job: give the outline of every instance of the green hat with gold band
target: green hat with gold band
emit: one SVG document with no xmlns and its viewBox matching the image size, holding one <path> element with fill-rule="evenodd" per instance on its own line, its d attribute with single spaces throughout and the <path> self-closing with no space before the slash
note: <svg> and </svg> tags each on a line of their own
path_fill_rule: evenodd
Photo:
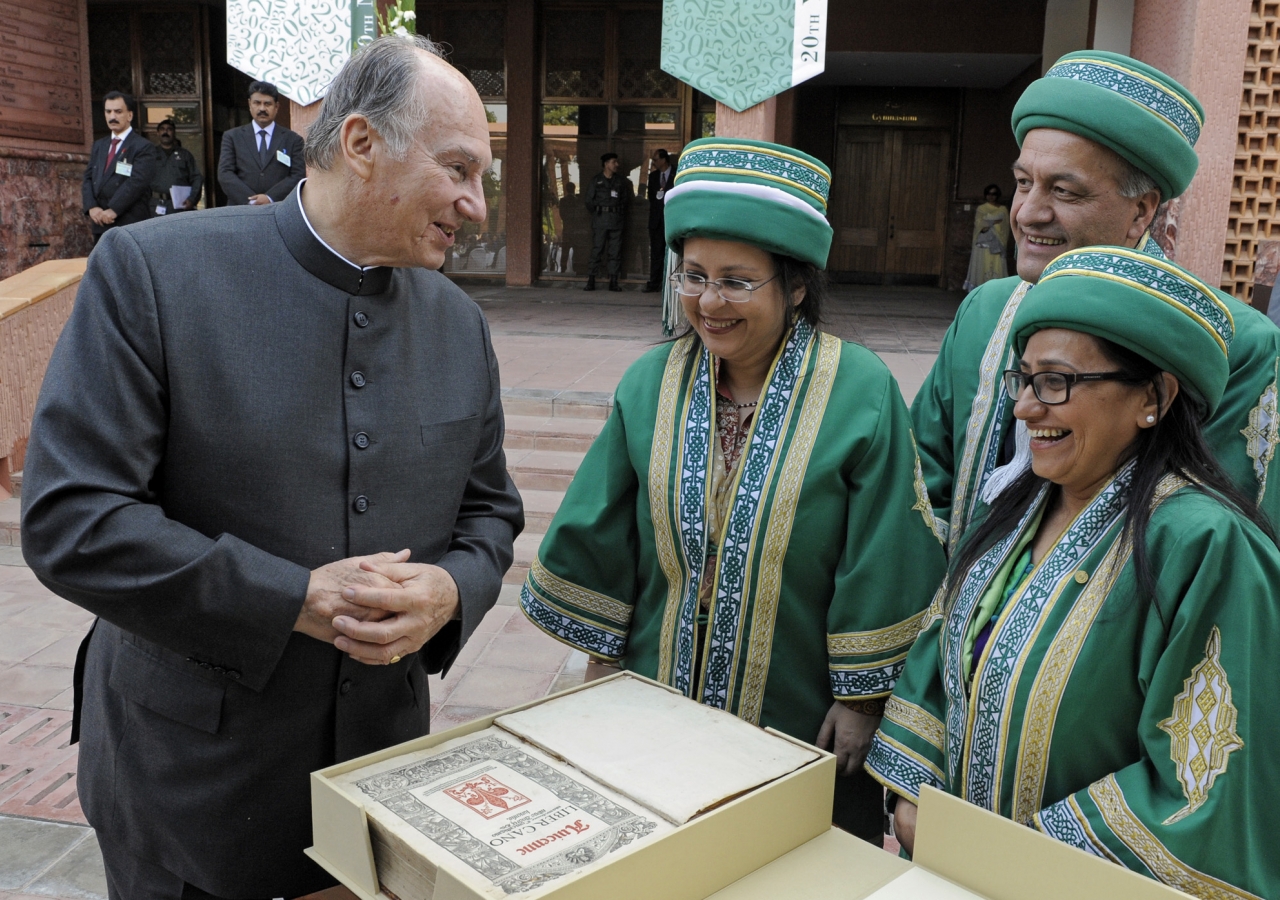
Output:
<svg viewBox="0 0 1280 900">
<path fill-rule="evenodd" d="M 1217 408 L 1228 380 L 1228 355 L 1234 335 L 1234 321 L 1228 305 L 1212 288 L 1174 263 L 1122 247 L 1091 247 L 1070 251 L 1054 260 L 1027 294 L 1015 316 L 1013 327 L 1020 353 L 1033 333 L 1048 328 L 1063 328 L 1092 334 L 1127 348 L 1172 374 L 1207 408 L 1206 418 Z"/>
<path fill-rule="evenodd" d="M 1023 92 L 1012 113 L 1013 130 L 1020 147 L 1029 131 L 1040 127 L 1076 133 L 1111 149 L 1156 180 L 1165 201 L 1185 192 L 1197 169 L 1198 161 L 1194 146 L 1204 125 L 1204 111 L 1195 97 L 1180 84 L 1153 67 L 1121 54 L 1097 50 L 1068 53 Z"/>
<path fill-rule="evenodd" d="M 690 142 L 682 152 L 673 186 L 664 197 L 665 237 L 668 244 L 694 236 L 741 242 L 825 268 L 833 233 L 826 216 L 831 180 L 829 167 L 799 150 L 778 144 L 738 138 L 706 138 Z"/>
</svg>

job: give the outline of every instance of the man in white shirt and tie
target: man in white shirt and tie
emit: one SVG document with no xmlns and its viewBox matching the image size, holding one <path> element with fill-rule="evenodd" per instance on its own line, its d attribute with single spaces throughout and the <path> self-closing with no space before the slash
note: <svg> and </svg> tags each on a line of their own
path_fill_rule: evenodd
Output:
<svg viewBox="0 0 1280 900">
<path fill-rule="evenodd" d="M 256 81 L 250 84 L 248 101 L 253 122 L 227 131 L 223 137 L 218 169 L 218 182 L 226 194 L 229 205 L 262 205 L 283 200 L 305 176 L 302 136 L 275 122 L 280 100 L 278 90 L 270 82 Z"/>
</svg>

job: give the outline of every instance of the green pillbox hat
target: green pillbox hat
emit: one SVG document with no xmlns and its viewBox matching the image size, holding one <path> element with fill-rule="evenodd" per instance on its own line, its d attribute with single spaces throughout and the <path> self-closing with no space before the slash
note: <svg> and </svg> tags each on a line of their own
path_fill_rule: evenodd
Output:
<svg viewBox="0 0 1280 900">
<path fill-rule="evenodd" d="M 1122 247 L 1089 247 L 1065 253 L 1052 262 L 1018 308 L 1013 326 L 1019 352 L 1023 352 L 1032 333 L 1049 328 L 1063 328 L 1092 334 L 1129 349 L 1178 378 L 1180 384 L 1206 406 L 1206 418 L 1216 410 L 1226 385 L 1229 371 L 1228 358 L 1235 325 L 1227 303 L 1208 285 L 1173 263 Z"/>
<path fill-rule="evenodd" d="M 673 187 L 666 192 L 664 203 L 666 244 L 694 236 L 741 242 L 825 268 L 832 239 L 832 228 L 826 218 L 831 178 L 828 167 L 812 156 L 784 145 L 738 138 L 703 138 L 689 143 L 681 154 Z"/>
<path fill-rule="evenodd" d="M 1077 134 L 1110 148 L 1157 181 L 1164 201 L 1185 192 L 1197 169 L 1198 160 L 1194 147 L 1204 123 L 1204 111 L 1195 97 L 1180 84 L 1153 67 L 1121 54 L 1097 50 L 1068 53 L 1025 90 L 1012 113 L 1012 127 L 1020 147 L 1029 131 L 1036 128 L 1057 129 Z"/>
</svg>

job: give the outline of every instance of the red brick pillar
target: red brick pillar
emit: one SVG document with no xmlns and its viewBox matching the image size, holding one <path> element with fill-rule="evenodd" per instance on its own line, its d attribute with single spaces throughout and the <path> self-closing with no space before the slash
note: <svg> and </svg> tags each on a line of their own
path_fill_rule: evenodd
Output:
<svg viewBox="0 0 1280 900">
<path fill-rule="evenodd" d="M 1221 280 L 1231 195 L 1241 91 L 1251 4 L 1250 0 L 1135 0 L 1131 55 L 1167 73 L 1189 89 L 1205 108 L 1205 124 L 1196 146 L 1201 163 L 1189 190 L 1170 204 L 1165 226 L 1173 232 L 1159 236 L 1164 244 L 1172 237 L 1172 257 L 1213 286 Z"/>
<path fill-rule="evenodd" d="M 503 174 L 506 205 L 507 266 L 506 283 L 512 286 L 528 286 L 536 280 L 540 270 L 541 250 L 540 203 L 538 169 L 540 162 L 540 77 L 539 56 L 541 44 L 536 0 L 508 0 L 506 24 L 507 159 Z"/>
<path fill-rule="evenodd" d="M 290 99 L 289 106 L 291 124 L 287 126 L 305 139 L 309 127 L 318 117 L 322 101 L 317 101 L 311 104 L 303 106 Z"/>
<path fill-rule="evenodd" d="M 717 101 L 715 132 L 717 137 L 737 137 L 774 142 L 776 133 L 778 98 L 775 96 L 751 107 L 740 113 Z"/>
</svg>

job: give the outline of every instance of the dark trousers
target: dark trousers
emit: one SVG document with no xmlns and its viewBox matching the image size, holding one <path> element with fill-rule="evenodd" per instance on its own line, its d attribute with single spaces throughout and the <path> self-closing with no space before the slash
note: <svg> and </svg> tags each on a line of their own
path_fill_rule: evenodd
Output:
<svg viewBox="0 0 1280 900">
<path fill-rule="evenodd" d="M 97 836 L 102 855 L 110 900 L 223 900 L 186 882 L 180 877 L 156 864 L 138 857 L 121 844 L 105 839 L 99 831 Z"/>
<path fill-rule="evenodd" d="M 650 255 L 650 264 L 647 286 L 652 287 L 662 287 L 666 249 L 664 224 L 660 222 L 656 225 L 651 223 L 649 227 Z"/>
<path fill-rule="evenodd" d="M 621 266 L 622 228 L 605 228 L 593 224 L 593 245 L 587 272 L 588 276 L 594 276 L 602 254 L 606 251 L 607 243 L 607 269 L 610 280 L 620 277 Z"/>
</svg>

